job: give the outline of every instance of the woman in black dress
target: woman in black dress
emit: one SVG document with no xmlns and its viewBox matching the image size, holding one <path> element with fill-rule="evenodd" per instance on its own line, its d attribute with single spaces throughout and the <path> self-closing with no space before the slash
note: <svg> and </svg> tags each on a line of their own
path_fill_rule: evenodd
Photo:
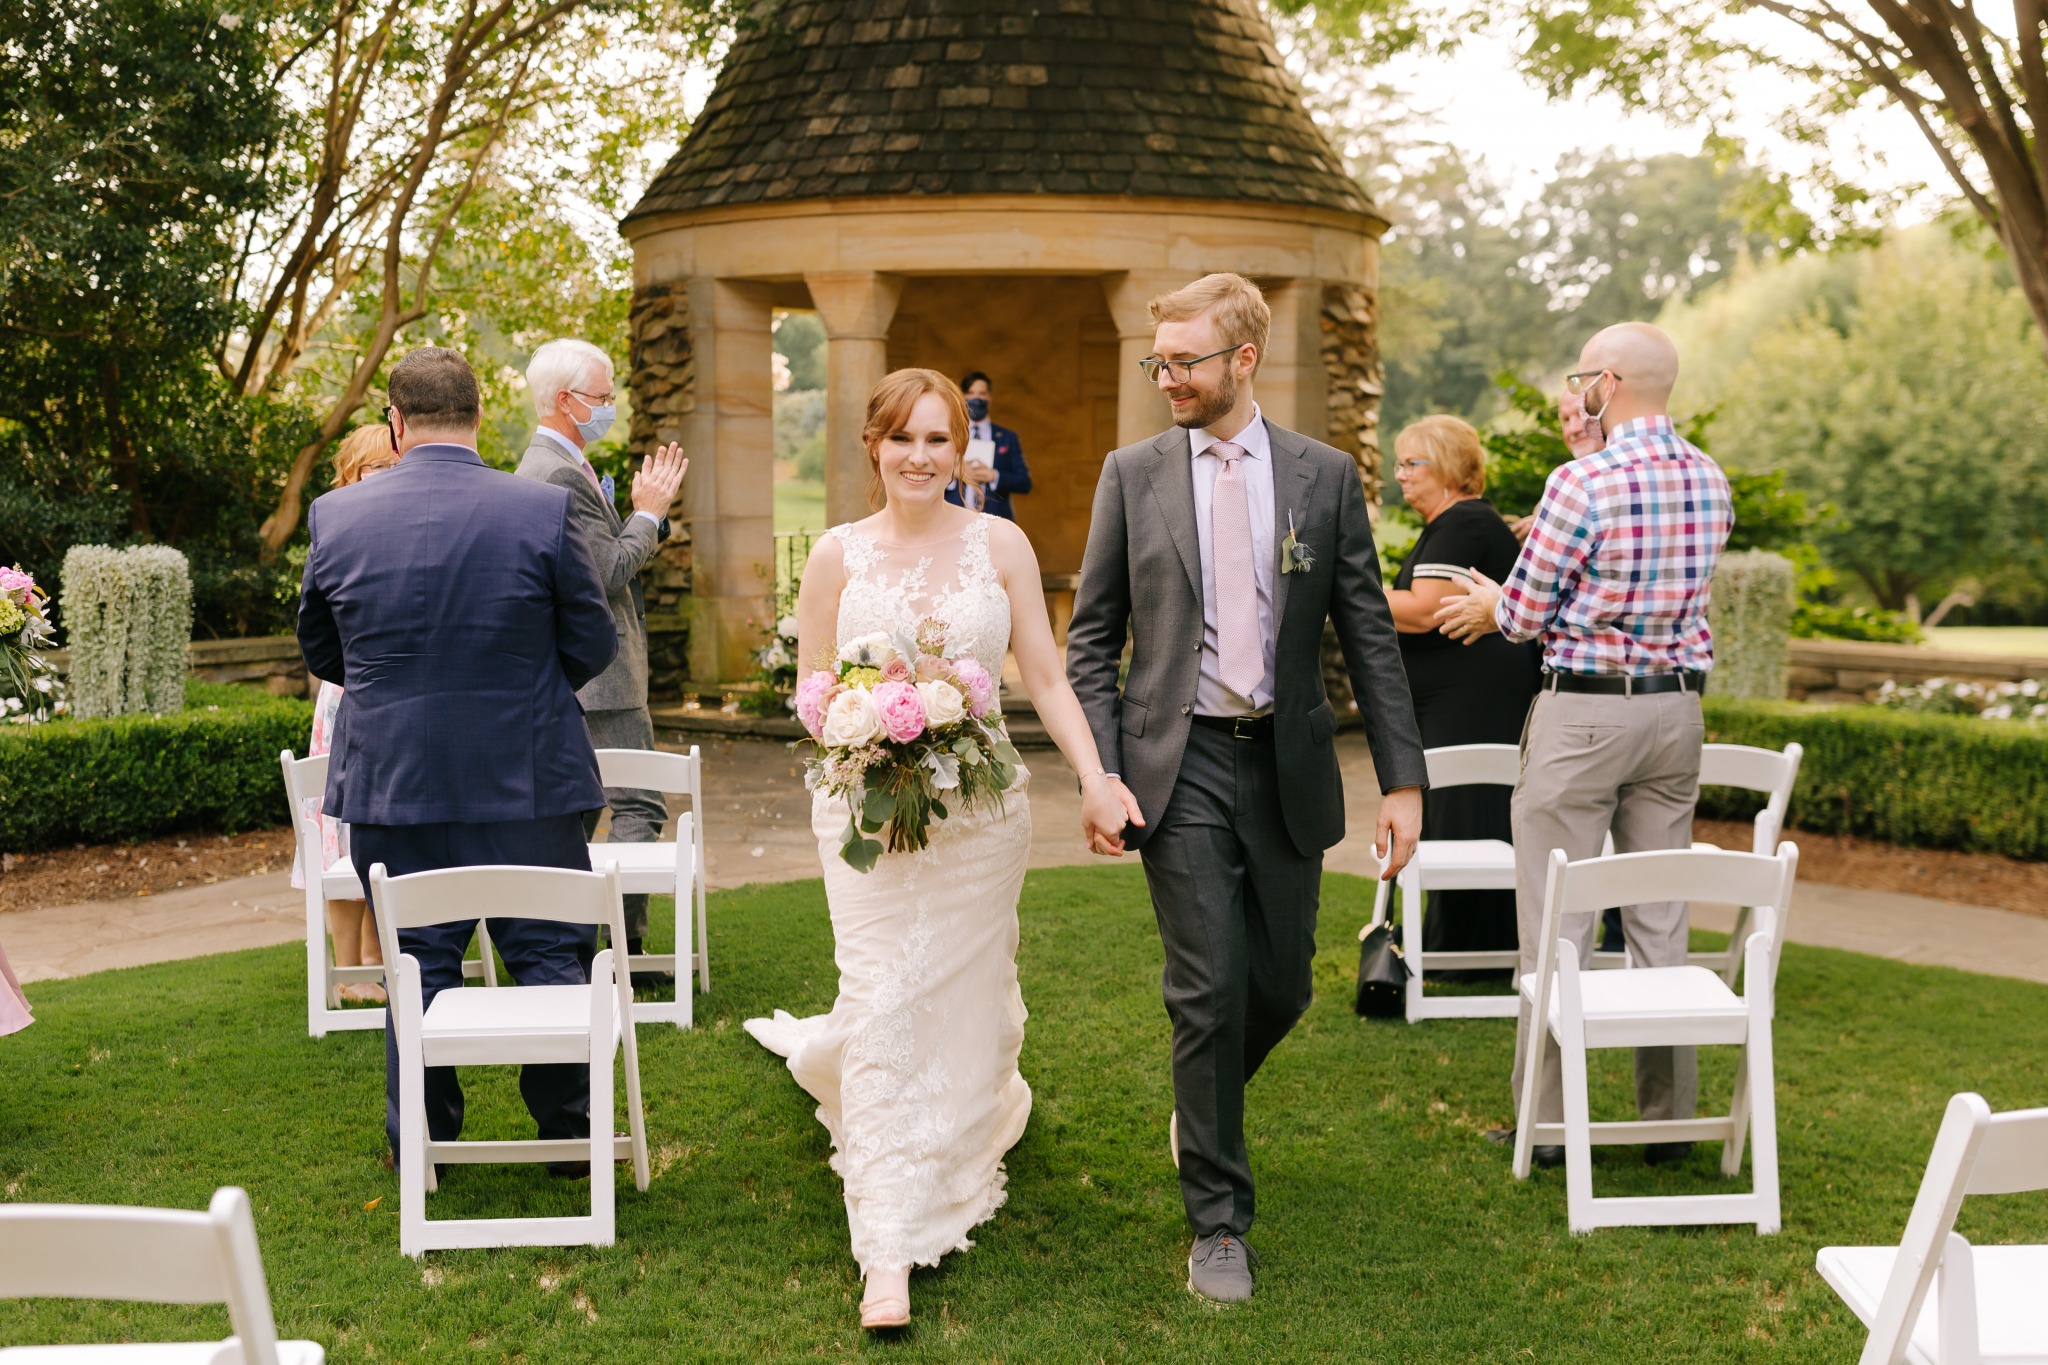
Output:
<svg viewBox="0 0 2048 1365">
<path fill-rule="evenodd" d="M 1443 598 L 1467 590 L 1455 580 L 1415 576 L 1416 567 L 1427 564 L 1477 569 L 1496 582 L 1507 580 L 1521 547 L 1500 514 L 1484 498 L 1485 454 L 1476 429 L 1455 417 L 1437 414 L 1408 425 L 1396 438 L 1397 477 L 1406 502 L 1426 523 L 1388 594 L 1425 748 L 1475 743 L 1518 743 L 1541 673 L 1537 642 L 1514 643 L 1494 632 L 1467 646 L 1438 633 L 1434 615 Z M 1518 946 L 1515 894 L 1512 890 L 1432 890 L 1423 924 L 1424 952 L 1503 950 Z M 1423 836 L 1434 839 L 1511 839 L 1508 787 L 1470 786 L 1426 793 Z"/>
</svg>

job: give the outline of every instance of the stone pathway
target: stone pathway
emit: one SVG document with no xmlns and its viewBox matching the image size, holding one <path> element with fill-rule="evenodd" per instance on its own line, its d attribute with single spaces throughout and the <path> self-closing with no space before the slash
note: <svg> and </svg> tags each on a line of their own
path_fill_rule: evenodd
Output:
<svg viewBox="0 0 2048 1365">
<path fill-rule="evenodd" d="M 29 982 L 303 939 L 304 914 L 301 894 L 290 889 L 287 874 L 273 873 L 148 897 L 21 911 L 0 916 L 0 937 L 19 976 Z M 1793 941 L 2048 983 L 2048 919 L 2000 910 L 1802 881 L 1790 926 Z M 705 737 L 697 740 L 705 762 L 709 877 L 712 888 L 818 876 L 817 849 L 799 762 L 781 742 L 754 738 Z M 1033 819 L 1032 867 L 1101 863 L 1080 846 L 1078 793 L 1071 771 L 1053 749 L 1028 749 Z M 1372 876 L 1371 823 L 1377 811 L 1369 754 L 1362 737 L 1351 733 L 1338 739 L 1348 795 L 1348 836 L 1326 859 L 1332 870 Z M 1700 905 L 1694 923 L 1724 932 L 1732 923 L 1732 910 Z"/>
</svg>

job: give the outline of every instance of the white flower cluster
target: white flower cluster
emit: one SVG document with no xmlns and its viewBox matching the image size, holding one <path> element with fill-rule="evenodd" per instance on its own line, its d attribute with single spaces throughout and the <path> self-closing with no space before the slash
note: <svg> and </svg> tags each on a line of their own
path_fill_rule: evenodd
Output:
<svg viewBox="0 0 2048 1365">
<path fill-rule="evenodd" d="M 122 548 L 80 545 L 67 551 L 62 571 L 61 619 L 68 635 L 73 713 L 83 718 L 138 713 L 173 713 L 183 709 L 185 674 L 192 619 L 192 599 L 189 566 L 183 553 L 165 546 L 147 545 Z"/>
<path fill-rule="evenodd" d="M 1970 715 L 1996 720 L 2018 720 L 2039 724 L 2048 723 L 2048 683 L 2037 678 L 1988 684 L 1967 680 L 1936 678 L 1902 686 L 1888 679 L 1881 687 L 1874 703 L 1894 709 L 1935 714 Z"/>
</svg>

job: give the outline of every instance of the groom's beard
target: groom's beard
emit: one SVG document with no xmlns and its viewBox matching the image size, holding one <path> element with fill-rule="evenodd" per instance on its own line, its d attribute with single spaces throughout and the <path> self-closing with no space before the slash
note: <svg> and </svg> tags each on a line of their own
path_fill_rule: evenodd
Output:
<svg viewBox="0 0 2048 1365">
<path fill-rule="evenodd" d="M 1177 426 L 1191 430 L 1204 429 L 1228 415 L 1236 405 L 1238 394 L 1238 383 L 1233 370 L 1225 372 L 1218 390 L 1204 397 L 1198 390 L 1196 407 L 1187 415 L 1177 420 Z"/>
</svg>

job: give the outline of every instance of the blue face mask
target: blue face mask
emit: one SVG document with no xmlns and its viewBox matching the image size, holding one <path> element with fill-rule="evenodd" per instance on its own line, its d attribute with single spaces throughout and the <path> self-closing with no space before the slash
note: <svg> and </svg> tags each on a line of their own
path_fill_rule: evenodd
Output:
<svg viewBox="0 0 2048 1365">
<path fill-rule="evenodd" d="M 600 440 L 608 431 L 616 417 L 616 404 L 589 405 L 589 417 L 585 419 L 572 419 L 582 440 L 587 444 Z"/>
<path fill-rule="evenodd" d="M 971 420 L 978 422 L 984 420 L 988 417 L 990 403 L 987 397 L 975 396 L 966 398 L 965 403 L 967 412 Z"/>
</svg>

